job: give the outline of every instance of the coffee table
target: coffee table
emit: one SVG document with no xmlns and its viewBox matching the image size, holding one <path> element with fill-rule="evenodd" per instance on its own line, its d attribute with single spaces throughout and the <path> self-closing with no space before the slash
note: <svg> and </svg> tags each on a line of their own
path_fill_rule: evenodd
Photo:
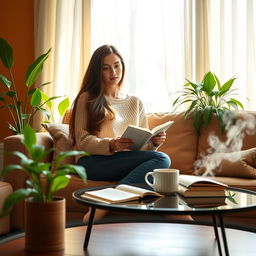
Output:
<svg viewBox="0 0 256 256">
<path fill-rule="evenodd" d="M 89 242 L 93 224 L 94 217 L 96 209 L 102 209 L 114 211 L 132 212 L 138 214 L 149 214 L 172 215 L 207 215 L 212 217 L 212 223 L 218 247 L 219 255 L 222 255 L 222 249 L 220 236 L 219 236 L 217 220 L 219 220 L 219 222 L 225 255 L 229 255 L 229 251 L 226 237 L 225 226 L 223 215 L 231 213 L 246 211 L 256 209 L 256 193 L 252 191 L 235 188 L 231 188 L 226 189 L 226 199 L 219 206 L 218 204 L 209 206 L 202 207 L 202 205 L 196 207 L 186 202 L 186 200 L 177 194 L 166 196 L 157 200 L 153 199 L 147 199 L 135 202 L 131 202 L 116 204 L 110 204 L 102 203 L 82 198 L 81 196 L 84 192 L 93 190 L 106 188 L 106 186 L 101 186 L 101 187 L 82 189 L 73 192 L 72 196 L 75 201 L 83 205 L 88 206 L 91 208 L 87 229 L 84 241 L 84 249 L 87 249 Z"/>
</svg>

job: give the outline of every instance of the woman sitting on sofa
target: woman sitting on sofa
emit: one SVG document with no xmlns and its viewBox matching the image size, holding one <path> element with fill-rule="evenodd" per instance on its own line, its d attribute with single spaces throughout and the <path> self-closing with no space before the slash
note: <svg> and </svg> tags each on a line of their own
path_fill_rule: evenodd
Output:
<svg viewBox="0 0 256 256">
<path fill-rule="evenodd" d="M 166 133 L 160 133 L 156 136 L 139 151 L 130 151 L 129 147 L 133 145 L 133 141 L 127 138 L 120 138 L 120 137 L 129 124 L 142 127 L 148 127 L 147 119 L 142 102 L 136 97 L 123 94 L 121 90 L 123 84 L 125 72 L 125 65 L 123 59 L 114 46 L 108 45 L 103 45 L 96 50 L 93 54 L 83 80 L 82 86 L 73 104 L 70 125 L 70 133 L 75 145 L 76 149 L 88 152 L 91 156 L 83 156 L 77 159 L 77 164 L 85 167 L 87 173 L 88 179 L 92 180 L 111 181 L 118 181 L 123 184 L 128 184 L 145 183 L 144 178 L 146 173 L 158 168 L 169 168 L 170 164 L 170 157 L 164 153 L 155 151 L 166 140 Z"/>
<path fill-rule="evenodd" d="M 80 90 L 73 104 L 70 126 L 70 133 L 75 144 L 76 149 L 88 152 L 90 156 L 83 156 L 78 159 L 77 164 L 84 166 L 89 180 L 114 181 L 124 184 L 144 183 L 144 178 L 146 173 L 157 168 L 168 168 L 170 165 L 170 158 L 164 153 L 155 151 L 166 140 L 166 133 L 160 133 L 152 138 L 150 142 L 139 151 L 130 151 L 129 147 L 133 145 L 133 141 L 129 139 L 120 137 L 129 124 L 142 127 L 148 127 L 147 119 L 142 102 L 136 97 L 122 94 L 121 89 L 124 81 L 125 67 L 123 59 L 114 46 L 105 45 L 98 48 L 92 56 Z"/>
</svg>

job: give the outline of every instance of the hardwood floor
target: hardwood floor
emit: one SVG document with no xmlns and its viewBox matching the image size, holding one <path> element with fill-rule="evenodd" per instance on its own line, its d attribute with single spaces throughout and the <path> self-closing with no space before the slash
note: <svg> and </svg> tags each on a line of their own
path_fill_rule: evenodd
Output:
<svg viewBox="0 0 256 256">
<path fill-rule="evenodd" d="M 185 224 L 166 223 L 121 223 L 115 224 L 94 225 L 92 231 L 91 237 L 87 251 L 83 252 L 83 244 L 86 227 L 84 226 L 70 228 L 66 229 L 65 244 L 65 252 L 59 252 L 47 253 L 47 256 L 72 256 L 76 255 L 101 256 L 191 256 L 212 256 L 219 255 L 216 240 L 215 240 L 213 228 L 209 226 Z M 249 232 L 231 229 L 226 229 L 230 255 L 233 256 L 241 256 L 245 255 L 250 256 L 255 255 L 256 233 Z M 24 237 L 0 245 L 0 255 L 7 256 L 28 256 L 37 255 L 24 252 Z M 37 254 L 42 256 L 43 254 Z"/>
</svg>

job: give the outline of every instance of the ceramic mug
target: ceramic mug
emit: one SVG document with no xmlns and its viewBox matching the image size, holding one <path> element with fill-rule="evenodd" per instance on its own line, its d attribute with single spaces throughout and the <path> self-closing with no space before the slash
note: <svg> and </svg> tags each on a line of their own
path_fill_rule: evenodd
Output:
<svg viewBox="0 0 256 256">
<path fill-rule="evenodd" d="M 148 172 L 145 176 L 145 182 L 156 191 L 160 193 L 167 194 L 173 194 L 173 193 L 178 191 L 179 169 L 156 169 L 152 171 L 154 172 Z M 148 179 L 149 175 L 153 177 L 153 183 L 151 183 Z"/>
</svg>

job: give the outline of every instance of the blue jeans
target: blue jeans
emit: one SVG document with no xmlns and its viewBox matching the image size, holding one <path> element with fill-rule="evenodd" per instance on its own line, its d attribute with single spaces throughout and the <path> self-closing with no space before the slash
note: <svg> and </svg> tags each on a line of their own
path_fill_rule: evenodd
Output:
<svg viewBox="0 0 256 256">
<path fill-rule="evenodd" d="M 168 155 L 162 152 L 152 151 L 125 151 L 121 152 L 117 152 L 112 155 L 108 156 L 102 155 L 94 155 L 81 157 L 78 161 L 77 164 L 85 167 L 88 179 L 96 181 L 119 181 L 120 184 L 140 184 L 145 183 L 144 178 L 146 173 L 151 171 L 155 169 L 165 168 L 169 168 L 171 161 Z"/>
</svg>

